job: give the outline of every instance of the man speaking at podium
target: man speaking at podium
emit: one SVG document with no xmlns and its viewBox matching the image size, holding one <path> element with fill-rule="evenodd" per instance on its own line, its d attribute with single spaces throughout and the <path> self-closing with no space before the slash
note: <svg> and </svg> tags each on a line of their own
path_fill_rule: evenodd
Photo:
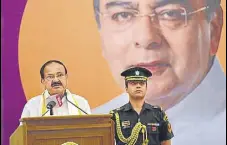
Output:
<svg viewBox="0 0 227 145">
<path fill-rule="evenodd" d="M 35 97 L 34 97 L 28 101 L 24 107 L 21 117 L 21 118 L 28 117 L 36 117 L 53 115 L 57 116 L 70 115 L 76 115 L 89 114 L 91 113 L 90 108 L 90 107 L 87 100 L 79 95 L 73 94 L 67 89 L 67 80 L 68 78 L 67 69 L 63 63 L 57 60 L 51 60 L 43 64 L 43 65 L 40 70 L 41 79 L 41 83 L 45 86 L 45 90 L 42 94 Z"/>
</svg>

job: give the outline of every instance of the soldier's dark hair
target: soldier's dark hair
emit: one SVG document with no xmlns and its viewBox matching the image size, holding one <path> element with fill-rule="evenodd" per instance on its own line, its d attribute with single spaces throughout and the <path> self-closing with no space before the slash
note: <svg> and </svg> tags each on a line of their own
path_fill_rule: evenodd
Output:
<svg viewBox="0 0 227 145">
<path fill-rule="evenodd" d="M 210 20 L 213 12 L 215 12 L 216 9 L 220 7 L 220 4 L 221 0 L 205 0 L 207 6 L 209 6 L 209 8 L 206 12 L 207 21 L 208 20 Z M 93 0 L 93 5 L 95 16 L 95 18 L 99 29 L 101 27 L 100 20 L 98 12 L 100 12 L 100 0 Z"/>
<path fill-rule="evenodd" d="M 60 61 L 56 60 L 50 60 L 48 61 L 42 65 L 42 66 L 40 70 L 40 75 L 43 80 L 44 78 L 44 70 L 46 66 L 52 63 L 57 63 L 63 66 L 65 70 L 65 74 L 67 74 L 67 69 L 64 64 Z"/>
</svg>

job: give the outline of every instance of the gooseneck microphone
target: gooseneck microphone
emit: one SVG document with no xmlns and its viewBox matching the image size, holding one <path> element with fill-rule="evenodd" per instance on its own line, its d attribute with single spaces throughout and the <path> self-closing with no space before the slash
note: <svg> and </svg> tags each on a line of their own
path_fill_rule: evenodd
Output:
<svg viewBox="0 0 227 145">
<path fill-rule="evenodd" d="M 53 108 L 56 104 L 56 102 L 52 101 L 50 101 L 47 105 L 47 109 L 51 110 L 50 111 L 50 115 L 53 115 Z"/>
<path fill-rule="evenodd" d="M 55 103 L 57 102 L 51 101 L 47 104 L 46 108 L 49 109 L 53 109 L 53 107 L 57 104 Z"/>
<path fill-rule="evenodd" d="M 43 116 L 48 112 L 50 111 L 50 115 L 53 115 L 53 108 L 56 104 L 56 102 L 55 101 L 51 101 L 47 104 L 46 108 L 49 109 L 41 116 Z"/>
<path fill-rule="evenodd" d="M 62 105 L 61 97 L 62 99 L 62 97 L 58 95 L 55 95 L 51 96 L 47 98 L 47 102 L 50 101 L 47 105 L 46 107 L 48 110 L 41 116 L 43 116 L 50 111 L 50 115 L 53 115 L 53 109 L 56 105 L 56 107 L 61 107 Z M 85 114 L 89 114 L 88 113 L 79 107 L 69 100 L 68 100 L 66 91 L 65 94 L 64 94 L 66 98 L 67 101 L 75 107 L 81 111 Z"/>
</svg>

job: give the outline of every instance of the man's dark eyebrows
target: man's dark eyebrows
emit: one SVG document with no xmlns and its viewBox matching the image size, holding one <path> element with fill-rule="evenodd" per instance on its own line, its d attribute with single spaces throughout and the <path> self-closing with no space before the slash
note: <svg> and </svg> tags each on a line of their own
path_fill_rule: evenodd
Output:
<svg viewBox="0 0 227 145">
<path fill-rule="evenodd" d="M 49 73 L 46 75 L 51 75 L 52 76 L 56 74 L 65 74 L 62 72 L 56 72 L 55 74 Z"/>
<path fill-rule="evenodd" d="M 138 4 L 132 3 L 133 2 L 121 1 L 110 1 L 112 2 L 108 2 L 105 4 L 105 8 L 108 9 L 112 7 L 120 6 L 121 7 L 127 8 L 138 9 Z"/>
<path fill-rule="evenodd" d="M 164 6 L 168 4 L 175 4 L 188 5 L 189 4 L 188 0 L 157 0 L 155 7 L 159 7 Z"/>
</svg>

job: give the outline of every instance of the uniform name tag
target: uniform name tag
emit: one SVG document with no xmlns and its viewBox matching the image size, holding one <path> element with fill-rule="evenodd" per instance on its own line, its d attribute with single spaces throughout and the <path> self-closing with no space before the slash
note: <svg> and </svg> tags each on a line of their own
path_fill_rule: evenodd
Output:
<svg viewBox="0 0 227 145">
<path fill-rule="evenodd" d="M 159 123 L 147 123 L 148 126 L 151 126 L 151 131 L 153 132 L 157 132 L 158 128 L 160 125 Z"/>
<path fill-rule="evenodd" d="M 160 126 L 160 124 L 158 123 L 147 123 L 147 125 L 154 126 Z"/>
</svg>

